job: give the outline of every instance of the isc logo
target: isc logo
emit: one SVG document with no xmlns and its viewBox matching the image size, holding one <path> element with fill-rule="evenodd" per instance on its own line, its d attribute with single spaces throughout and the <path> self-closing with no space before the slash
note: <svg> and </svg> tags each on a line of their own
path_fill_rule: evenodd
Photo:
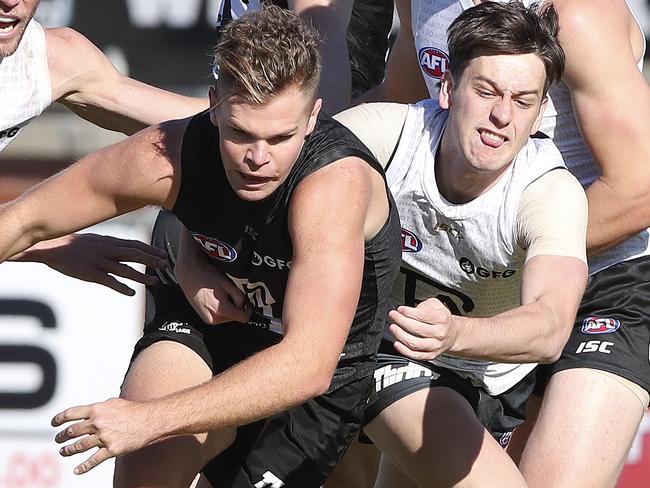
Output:
<svg viewBox="0 0 650 488">
<path fill-rule="evenodd" d="M 430 47 L 421 48 L 418 54 L 418 60 L 423 71 L 429 76 L 438 79 L 440 79 L 447 69 L 448 61 L 448 57 L 446 53 L 438 49 Z"/>
<path fill-rule="evenodd" d="M 422 243 L 418 237 L 412 232 L 404 228 L 401 229 L 402 252 L 419 252 L 422 248 Z"/>
<path fill-rule="evenodd" d="M 233 262 L 237 257 L 237 252 L 233 247 L 226 243 L 215 238 L 209 237 L 196 233 L 192 233 L 193 238 L 201 245 L 210 256 L 220 261 Z"/>
<path fill-rule="evenodd" d="M 583 353 L 598 352 L 607 354 L 611 354 L 610 348 L 615 344 L 613 342 L 595 341 L 587 341 L 580 343 L 576 351 L 577 354 Z"/>
</svg>

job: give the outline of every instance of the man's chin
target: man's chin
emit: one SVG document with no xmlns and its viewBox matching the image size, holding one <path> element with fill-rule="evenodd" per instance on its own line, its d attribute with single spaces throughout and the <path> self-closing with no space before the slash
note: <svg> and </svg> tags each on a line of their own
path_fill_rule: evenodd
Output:
<svg viewBox="0 0 650 488">
<path fill-rule="evenodd" d="M 252 202 L 256 202 L 264 200 L 271 194 L 271 191 L 267 189 L 254 189 L 240 188 L 235 190 L 235 194 L 241 199 L 245 201 Z"/>
<path fill-rule="evenodd" d="M 24 29 L 21 30 L 23 31 L 12 33 L 15 34 L 5 39 L 0 36 L 0 59 L 13 55 L 17 50 L 24 34 Z"/>
</svg>

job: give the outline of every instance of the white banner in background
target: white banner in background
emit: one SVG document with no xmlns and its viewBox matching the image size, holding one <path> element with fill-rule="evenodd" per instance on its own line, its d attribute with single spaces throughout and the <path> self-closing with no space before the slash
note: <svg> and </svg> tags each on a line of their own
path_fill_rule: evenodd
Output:
<svg viewBox="0 0 650 488">
<path fill-rule="evenodd" d="M 58 446 L 53 440 L 56 430 L 49 425 L 52 416 L 70 406 L 91 403 L 117 396 L 135 342 L 141 334 L 144 311 L 144 291 L 142 286 L 128 283 L 138 288 L 135 297 L 126 297 L 102 286 L 69 278 L 42 265 L 27 263 L 5 263 L 0 266 L 0 488 L 41 488 L 112 487 L 112 463 L 107 463 L 82 476 L 75 476 L 71 470 L 89 456 L 83 455 L 65 459 L 58 455 Z M 134 219 L 112 221 L 92 228 L 93 232 L 149 242 L 150 220 L 148 215 L 133 223 Z"/>
</svg>

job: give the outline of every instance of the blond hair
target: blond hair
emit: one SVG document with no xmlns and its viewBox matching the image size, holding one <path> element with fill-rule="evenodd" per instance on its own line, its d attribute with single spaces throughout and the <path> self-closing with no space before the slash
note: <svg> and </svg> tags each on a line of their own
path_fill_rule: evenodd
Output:
<svg viewBox="0 0 650 488">
<path fill-rule="evenodd" d="M 318 34 L 311 26 L 291 12 L 272 5 L 264 5 L 260 11 L 248 13 L 228 24 L 222 32 L 220 40 L 215 49 L 215 72 L 217 76 L 216 87 L 221 99 L 232 96 L 256 105 L 264 104 L 277 94 L 290 87 L 297 87 L 306 91 L 311 101 L 315 100 L 320 79 L 321 65 Z"/>
</svg>

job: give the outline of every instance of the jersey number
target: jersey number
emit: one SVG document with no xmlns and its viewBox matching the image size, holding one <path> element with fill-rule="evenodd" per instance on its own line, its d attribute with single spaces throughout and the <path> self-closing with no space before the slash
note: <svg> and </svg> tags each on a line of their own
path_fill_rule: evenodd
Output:
<svg viewBox="0 0 650 488">
<path fill-rule="evenodd" d="M 443 285 L 425 276 L 407 268 L 401 267 L 400 272 L 404 274 L 405 278 L 404 295 L 404 302 L 407 306 L 414 307 L 426 298 L 436 298 L 442 302 L 449 310 L 453 315 L 463 315 L 472 311 L 475 307 L 473 300 L 468 296 L 458 291 Z M 417 297 L 426 297 L 421 299 Z"/>
</svg>

